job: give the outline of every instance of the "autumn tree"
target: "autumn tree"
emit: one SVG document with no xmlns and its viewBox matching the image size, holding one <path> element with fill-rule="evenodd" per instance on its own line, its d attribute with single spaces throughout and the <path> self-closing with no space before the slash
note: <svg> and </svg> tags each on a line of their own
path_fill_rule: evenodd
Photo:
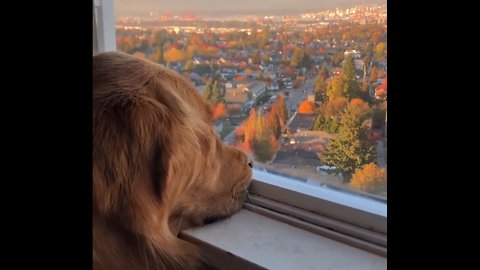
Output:
<svg viewBox="0 0 480 270">
<path fill-rule="evenodd" d="M 377 67 L 376 69 L 375 67 L 371 69 L 370 77 L 369 81 L 372 83 L 376 81 L 377 81 L 378 77 L 378 72 Z"/>
<path fill-rule="evenodd" d="M 313 102 L 308 100 L 304 100 L 299 106 L 298 111 L 298 113 L 310 114 L 314 114 L 315 112 L 315 107 Z"/>
<path fill-rule="evenodd" d="M 357 168 L 352 176 L 351 182 L 349 184 L 351 187 L 361 189 L 367 192 L 375 193 L 387 190 L 387 176 L 386 169 L 379 167 L 374 163 L 369 163 L 361 168 Z"/>
<path fill-rule="evenodd" d="M 256 73 L 257 75 L 257 79 L 262 80 L 263 78 L 263 71 L 259 69 Z"/>
<path fill-rule="evenodd" d="M 281 128 L 280 117 L 278 111 L 278 105 L 274 103 L 271 107 L 271 109 L 267 114 L 265 120 L 265 124 L 266 128 L 271 129 L 277 139 L 280 137 L 281 133 Z"/>
<path fill-rule="evenodd" d="M 375 155 L 374 147 L 365 141 L 367 131 L 361 128 L 361 122 L 352 111 L 347 109 L 342 115 L 338 134 L 332 138 L 321 157 L 321 159 L 325 164 L 336 167 L 342 171 L 347 180 L 351 175 L 357 168 L 360 168 L 366 164 L 374 161 Z"/>
<path fill-rule="evenodd" d="M 259 110 L 255 123 L 255 127 L 254 142 L 253 147 L 256 159 L 261 162 L 265 162 L 272 159 L 276 151 L 278 146 L 273 130 L 267 126 L 265 122 L 263 117 L 263 113 Z"/>
<path fill-rule="evenodd" d="M 170 62 L 176 62 L 183 61 L 185 57 L 185 54 L 180 50 L 175 47 L 172 46 L 171 48 L 167 50 L 164 54 L 164 57 L 165 61 Z"/>
<path fill-rule="evenodd" d="M 243 132 L 244 130 L 243 138 L 242 147 L 244 151 L 250 152 L 252 149 L 255 138 L 255 133 L 256 117 L 256 113 L 254 108 L 252 108 L 249 113 L 249 117 L 243 123 Z"/>
<path fill-rule="evenodd" d="M 277 99 L 276 104 L 277 105 L 279 118 L 282 129 L 283 129 L 288 119 L 288 111 L 286 105 L 285 97 L 282 95 L 277 95 Z"/>
<path fill-rule="evenodd" d="M 385 59 L 387 55 L 387 46 L 385 42 L 381 42 L 377 44 L 374 49 L 376 59 L 382 61 L 380 60 L 385 60 Z"/>
<path fill-rule="evenodd" d="M 218 103 L 215 107 L 213 114 L 214 119 L 217 119 L 227 117 L 228 115 L 226 108 L 225 103 L 221 102 L 223 103 Z"/>
<path fill-rule="evenodd" d="M 354 98 L 356 99 L 352 99 L 348 105 L 349 107 L 349 111 L 350 109 L 360 121 L 364 121 L 365 120 L 371 116 L 371 111 L 370 106 L 366 102 L 359 98 Z"/>
<path fill-rule="evenodd" d="M 270 55 L 268 53 L 264 53 L 264 54 L 262 58 L 263 61 L 270 61 Z"/>
</svg>

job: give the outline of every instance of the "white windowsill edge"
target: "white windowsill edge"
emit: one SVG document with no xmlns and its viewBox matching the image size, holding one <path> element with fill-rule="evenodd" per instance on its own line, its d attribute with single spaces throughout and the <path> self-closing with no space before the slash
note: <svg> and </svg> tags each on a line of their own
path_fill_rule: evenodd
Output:
<svg viewBox="0 0 480 270">
<path fill-rule="evenodd" d="M 334 270 L 347 269 L 387 269 L 387 259 L 371 253 L 292 226 L 247 210 L 243 209 L 236 214 L 225 220 L 201 227 L 189 229 L 182 232 L 180 237 L 197 245 L 205 251 L 213 248 L 217 251 L 211 253 L 220 269 L 277 269 L 281 270 L 286 269 L 330 269 Z"/>
</svg>

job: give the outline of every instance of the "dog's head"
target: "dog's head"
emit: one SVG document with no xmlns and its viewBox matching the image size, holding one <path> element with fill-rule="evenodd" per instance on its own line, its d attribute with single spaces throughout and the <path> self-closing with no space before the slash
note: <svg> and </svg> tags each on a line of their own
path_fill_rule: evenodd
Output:
<svg viewBox="0 0 480 270">
<path fill-rule="evenodd" d="M 93 196 L 94 214 L 106 218 L 143 237 L 154 238 L 161 242 L 167 241 L 166 230 L 175 236 L 178 230 L 203 224 L 215 219 L 231 215 L 241 207 L 245 199 L 246 190 L 251 180 L 251 165 L 247 154 L 221 142 L 213 128 L 213 120 L 211 107 L 199 94 L 193 86 L 175 73 L 157 64 L 122 53 L 111 52 L 99 54 L 93 57 Z"/>
</svg>

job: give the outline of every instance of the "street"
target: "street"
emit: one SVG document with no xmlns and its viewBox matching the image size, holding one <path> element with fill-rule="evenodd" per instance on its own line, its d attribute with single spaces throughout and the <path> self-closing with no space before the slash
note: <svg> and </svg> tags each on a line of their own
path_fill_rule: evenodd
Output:
<svg viewBox="0 0 480 270">
<path fill-rule="evenodd" d="M 306 100 L 307 96 L 313 93 L 313 79 L 309 78 L 302 86 L 297 89 L 284 90 L 281 92 L 289 91 L 290 93 L 288 98 L 286 102 L 287 109 L 289 114 L 289 116 L 293 115 L 293 111 L 297 111 L 298 107 L 301 102 L 301 101 Z"/>
</svg>

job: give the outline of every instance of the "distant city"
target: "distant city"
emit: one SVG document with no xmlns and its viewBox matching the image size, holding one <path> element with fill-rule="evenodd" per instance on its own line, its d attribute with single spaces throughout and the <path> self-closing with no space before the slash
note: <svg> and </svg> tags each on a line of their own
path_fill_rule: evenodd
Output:
<svg viewBox="0 0 480 270">
<path fill-rule="evenodd" d="M 179 16 L 166 13 L 151 12 L 145 17 L 127 16 L 118 17 L 116 23 L 117 49 L 164 65 L 176 71 L 190 81 L 212 106 L 215 118 L 214 127 L 225 143 L 238 147 L 251 154 L 255 161 L 255 167 L 315 185 L 323 185 L 386 197 L 387 105 L 387 6 L 373 4 L 278 16 L 231 16 L 202 16 L 191 13 Z"/>
</svg>

